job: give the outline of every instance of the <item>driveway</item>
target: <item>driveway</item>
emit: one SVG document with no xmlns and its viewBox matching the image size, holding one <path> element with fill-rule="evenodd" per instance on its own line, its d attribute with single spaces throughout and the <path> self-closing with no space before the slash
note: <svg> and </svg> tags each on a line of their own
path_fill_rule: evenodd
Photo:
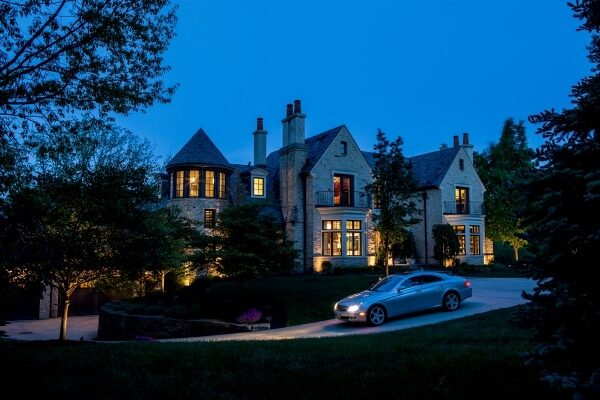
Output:
<svg viewBox="0 0 600 400">
<path fill-rule="evenodd" d="M 188 342 L 211 341 L 244 340 L 272 340 L 329 337 L 387 332 L 437 323 L 502 308 L 512 307 L 527 302 L 521 298 L 521 291 L 530 292 L 536 285 L 535 281 L 522 278 L 469 278 L 472 282 L 473 296 L 463 302 L 458 310 L 453 312 L 445 312 L 440 310 L 404 316 L 389 321 L 381 326 L 375 327 L 360 325 L 354 325 L 333 319 L 302 325 L 264 331 L 187 338 L 163 339 L 157 341 L 164 342 Z M 9 338 L 21 340 L 49 340 L 58 338 L 60 323 L 60 318 L 43 320 L 10 321 L 6 326 L 0 326 L 0 330 L 5 331 Z M 68 340 L 94 340 L 97 334 L 98 322 L 98 316 L 85 316 L 81 317 L 70 317 L 67 336 Z"/>
</svg>

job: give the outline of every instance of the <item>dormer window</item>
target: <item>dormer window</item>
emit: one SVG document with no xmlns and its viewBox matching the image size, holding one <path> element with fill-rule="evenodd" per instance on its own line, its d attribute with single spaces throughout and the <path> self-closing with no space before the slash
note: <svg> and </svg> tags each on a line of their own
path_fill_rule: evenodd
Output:
<svg viewBox="0 0 600 400">
<path fill-rule="evenodd" d="M 255 197 L 265 197 L 265 192 L 264 177 L 253 177 L 252 182 L 252 196 Z"/>
<path fill-rule="evenodd" d="M 347 155 L 347 142 L 345 141 L 341 141 L 340 151 L 342 155 Z"/>
</svg>

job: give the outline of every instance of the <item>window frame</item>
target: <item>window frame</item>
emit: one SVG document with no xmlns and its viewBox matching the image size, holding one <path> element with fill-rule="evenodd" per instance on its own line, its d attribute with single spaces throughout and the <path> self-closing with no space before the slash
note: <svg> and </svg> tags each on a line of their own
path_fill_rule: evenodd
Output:
<svg viewBox="0 0 600 400">
<path fill-rule="evenodd" d="M 210 229 L 214 229 L 216 221 L 216 209 L 204 209 L 204 228 Z"/>
<path fill-rule="evenodd" d="M 263 198 L 266 196 L 265 183 L 265 177 L 259 176 L 253 176 L 252 179 L 252 197 L 258 197 Z M 257 182 L 261 181 L 260 188 L 260 193 L 257 193 Z"/>
</svg>

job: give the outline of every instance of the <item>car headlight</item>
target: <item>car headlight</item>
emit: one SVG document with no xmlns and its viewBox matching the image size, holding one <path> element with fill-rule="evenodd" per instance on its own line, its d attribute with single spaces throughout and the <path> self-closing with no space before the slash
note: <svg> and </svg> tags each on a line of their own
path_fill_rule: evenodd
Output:
<svg viewBox="0 0 600 400">
<path fill-rule="evenodd" d="M 359 305 L 351 305 L 348 309 L 347 311 L 350 312 L 354 312 L 358 311 L 359 307 Z"/>
<path fill-rule="evenodd" d="M 336 310 L 338 309 L 338 303 L 335 303 L 333 309 Z"/>
</svg>

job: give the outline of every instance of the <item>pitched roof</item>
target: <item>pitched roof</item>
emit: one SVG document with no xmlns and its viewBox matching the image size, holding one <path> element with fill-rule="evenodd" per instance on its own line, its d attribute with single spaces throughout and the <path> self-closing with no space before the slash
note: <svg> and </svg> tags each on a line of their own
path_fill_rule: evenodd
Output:
<svg viewBox="0 0 600 400">
<path fill-rule="evenodd" d="M 339 126 L 311 137 L 304 140 L 308 148 L 307 162 L 302 171 L 310 171 L 316 164 L 341 130 L 346 127 L 344 125 Z"/>
<path fill-rule="evenodd" d="M 440 150 L 408 158 L 411 168 L 413 178 L 417 187 L 422 188 L 440 185 L 447 172 L 461 147 L 459 146 Z M 362 151 L 363 155 L 371 167 L 374 168 L 376 159 L 375 161 L 374 153 Z"/>
<path fill-rule="evenodd" d="M 220 151 L 201 127 L 168 163 L 167 168 L 175 165 L 196 164 L 221 166 L 231 168 L 230 164 Z"/>
</svg>

